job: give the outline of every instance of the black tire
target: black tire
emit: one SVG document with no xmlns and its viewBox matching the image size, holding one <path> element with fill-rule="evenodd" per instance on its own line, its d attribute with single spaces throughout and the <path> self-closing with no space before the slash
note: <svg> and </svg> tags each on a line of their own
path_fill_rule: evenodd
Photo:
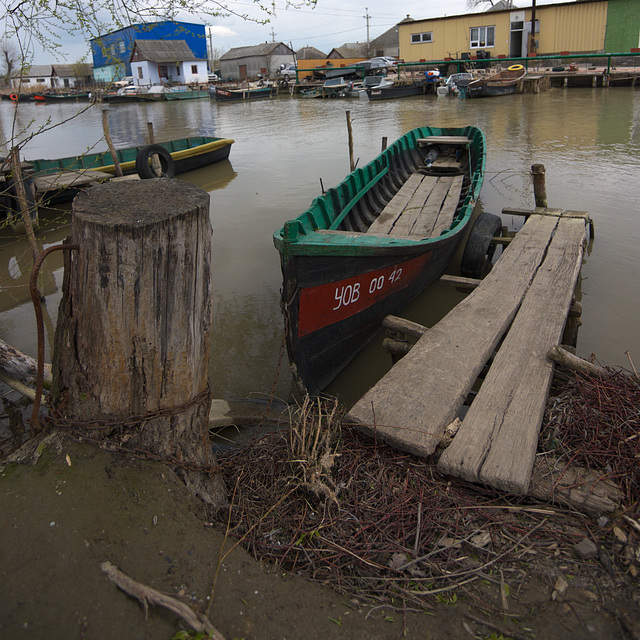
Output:
<svg viewBox="0 0 640 640">
<path fill-rule="evenodd" d="M 481 279 L 488 273 L 496 245 L 491 243 L 492 238 L 502 234 L 502 221 L 499 216 L 488 213 L 482 213 L 477 218 L 471 230 L 464 249 L 461 264 L 461 274 L 466 277 Z"/>
<path fill-rule="evenodd" d="M 328 97 L 331 99 L 335 99 L 339 97 L 339 96 L 338 92 L 334 91 L 330 93 Z"/>
<path fill-rule="evenodd" d="M 141 179 L 151 179 L 160 177 L 171 178 L 175 177 L 175 163 L 168 150 L 159 144 L 152 144 L 141 149 L 137 154 L 135 163 L 136 171 Z M 150 161 L 152 155 L 157 155 L 161 166 L 161 174 L 159 177 L 154 171 Z"/>
</svg>

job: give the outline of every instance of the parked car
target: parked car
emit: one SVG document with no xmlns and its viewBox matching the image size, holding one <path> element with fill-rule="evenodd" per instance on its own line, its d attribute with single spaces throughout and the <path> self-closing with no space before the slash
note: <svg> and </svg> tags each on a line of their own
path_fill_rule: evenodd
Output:
<svg viewBox="0 0 640 640">
<path fill-rule="evenodd" d="M 370 68 L 387 67 L 391 67 L 396 66 L 398 61 L 394 58 L 385 56 L 380 56 L 378 57 L 374 57 L 367 60 L 365 62 Z"/>
<path fill-rule="evenodd" d="M 210 73 L 208 76 L 208 82 L 211 83 L 215 83 L 219 81 L 219 77 L 218 75 L 214 73 Z"/>
<path fill-rule="evenodd" d="M 280 79 L 287 81 L 296 79 L 297 65 L 293 64 L 289 64 L 279 70 L 278 75 Z"/>
</svg>

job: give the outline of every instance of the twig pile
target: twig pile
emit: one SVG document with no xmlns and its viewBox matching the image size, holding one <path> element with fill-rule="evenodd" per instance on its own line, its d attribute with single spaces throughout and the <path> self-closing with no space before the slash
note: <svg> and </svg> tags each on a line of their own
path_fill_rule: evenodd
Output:
<svg viewBox="0 0 640 640">
<path fill-rule="evenodd" d="M 291 432 L 270 434 L 244 449 L 227 452 L 220 457 L 223 474 L 234 495 L 230 513 L 222 516 L 231 526 L 230 535 L 239 539 L 255 558 L 278 564 L 288 570 L 327 584 L 344 593 L 371 602 L 403 601 L 426 607 L 436 597 L 479 579 L 495 581 L 490 575 L 497 566 L 511 575 L 512 585 L 526 573 L 517 561 L 531 552 L 542 558 L 561 554 L 571 559 L 573 545 L 581 540 L 594 521 L 578 513 L 557 507 L 534 505 L 529 501 L 461 482 L 446 480 L 436 472 L 435 463 L 402 453 L 345 427 L 334 402 L 306 400 Z M 554 405 L 568 423 L 580 423 L 578 416 L 590 415 L 593 397 L 597 398 L 595 417 L 589 419 L 587 430 L 599 434 L 597 446 L 577 433 L 571 445 L 568 432 L 550 425 L 547 429 L 563 452 L 576 458 L 578 449 L 591 449 L 591 457 L 584 451 L 582 462 L 611 464 L 618 453 L 630 464 L 632 453 L 622 453 L 622 442 L 638 451 L 637 439 L 616 436 L 614 422 L 621 419 L 623 428 L 637 429 L 638 385 L 613 378 L 609 387 L 606 381 L 580 383 L 581 394 L 573 397 L 568 389 Z M 636 476 L 625 489 L 636 502 L 640 491 Z M 609 414 L 605 408 L 625 406 Z M 605 537 L 611 531 L 603 529 L 596 534 Z"/>
<path fill-rule="evenodd" d="M 607 379 L 595 378 L 578 375 L 567 383 L 558 395 L 548 403 L 545 422 L 538 447 L 545 451 L 552 451 L 571 464 L 601 472 L 620 486 L 626 496 L 626 505 L 629 512 L 636 517 L 640 512 L 640 382 L 637 377 L 614 371 Z"/>
</svg>

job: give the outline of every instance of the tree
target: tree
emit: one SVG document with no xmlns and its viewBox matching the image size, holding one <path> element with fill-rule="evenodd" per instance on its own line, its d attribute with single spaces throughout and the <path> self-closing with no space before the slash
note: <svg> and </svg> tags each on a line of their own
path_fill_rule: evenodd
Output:
<svg viewBox="0 0 640 640">
<path fill-rule="evenodd" d="M 513 0 L 467 0 L 467 9 L 474 9 L 483 5 L 489 4 L 491 8 L 496 7 L 500 4 L 500 8 L 505 9 L 510 9 L 514 8 Z"/>
<path fill-rule="evenodd" d="M 5 86 L 9 84 L 10 79 L 15 72 L 19 68 L 20 60 L 20 53 L 15 43 L 10 40 L 2 40 L 0 43 L 0 68 L 2 71 L 3 81 Z"/>
</svg>

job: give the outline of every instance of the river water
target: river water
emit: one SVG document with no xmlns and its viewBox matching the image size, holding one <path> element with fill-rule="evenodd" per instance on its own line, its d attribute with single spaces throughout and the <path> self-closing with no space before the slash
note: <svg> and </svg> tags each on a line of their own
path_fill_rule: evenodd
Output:
<svg viewBox="0 0 640 640">
<path fill-rule="evenodd" d="M 281 279 L 279 258 L 272 241 L 272 232 L 307 208 L 313 198 L 345 177 L 349 164 L 346 112 L 351 112 L 355 156 L 361 166 L 379 153 L 383 136 L 390 142 L 415 126 L 479 126 L 485 133 L 488 144 L 487 172 L 481 194 L 482 209 L 499 214 L 503 207 L 530 208 L 534 207 L 530 168 L 533 163 L 545 164 L 549 207 L 589 212 L 595 223 L 595 238 L 585 255 L 579 297 L 583 307 L 583 322 L 578 341 L 578 354 L 587 358 L 593 353 L 602 364 L 632 368 L 626 351 L 640 368 L 640 284 L 640 91 L 631 88 L 557 89 L 535 95 L 517 95 L 485 100 L 464 100 L 426 96 L 386 102 L 359 100 L 309 100 L 286 96 L 269 101 L 241 104 L 220 104 L 207 100 L 110 106 L 110 131 L 116 147 L 146 143 L 147 123 L 152 121 L 157 141 L 197 134 L 235 138 L 229 161 L 179 177 L 210 191 L 214 265 L 214 326 L 210 372 L 215 398 L 262 397 L 273 391 L 286 401 L 294 389 L 282 348 L 282 318 L 279 306 Z M 57 157 L 104 149 L 101 106 L 93 106 L 76 116 L 79 105 L 12 104 L 0 101 L 0 137 L 5 146 L 13 135 L 23 139 L 30 131 L 41 130 L 23 149 L 23 158 Z M 0 337 L 20 350 L 35 356 L 37 340 L 34 316 L 27 288 L 31 255 L 25 240 L 2 228 L 0 232 Z M 329 389 L 349 404 L 390 367 L 390 358 L 375 340 Z M 455 291 L 436 283 L 402 314 L 427 326 L 434 323 L 461 297 Z M 46 336 L 52 336 L 62 280 L 61 252 L 54 252 L 45 263 L 42 287 L 47 296 Z M 69 211 L 42 211 L 38 237 L 43 247 L 58 243 L 70 233 Z M 504 216 L 505 223 L 517 227 L 522 221 Z"/>
</svg>

